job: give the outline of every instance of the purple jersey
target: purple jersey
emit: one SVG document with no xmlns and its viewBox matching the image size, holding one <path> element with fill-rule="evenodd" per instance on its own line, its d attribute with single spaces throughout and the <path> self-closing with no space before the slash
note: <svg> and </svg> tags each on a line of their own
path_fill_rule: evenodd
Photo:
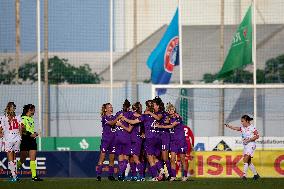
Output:
<svg viewBox="0 0 284 189">
<path fill-rule="evenodd" d="M 143 122 L 144 125 L 145 135 L 146 138 L 152 138 L 157 137 L 158 133 L 157 127 L 156 129 L 155 126 L 156 120 L 150 115 L 146 114 L 142 114 L 138 119 L 142 122 Z"/>
<path fill-rule="evenodd" d="M 133 112 L 132 111 L 122 112 L 124 111 L 120 111 L 116 113 L 116 116 L 119 116 L 121 114 L 128 119 L 132 119 L 133 115 Z M 126 135 L 125 134 L 129 135 L 129 133 L 121 127 L 120 126 L 116 126 L 117 134 L 117 135 L 121 135 L 122 137 Z M 128 122 L 122 121 L 122 123 L 125 127 L 129 127 L 130 124 L 126 123 Z"/>
<path fill-rule="evenodd" d="M 112 121 L 116 119 L 116 116 L 110 115 L 111 116 L 104 115 L 106 116 L 102 116 L 102 121 L 101 119 L 103 129 L 102 134 L 102 138 L 113 138 L 114 136 L 115 131 L 115 127 L 110 125 L 106 122 L 111 121 Z"/>
<path fill-rule="evenodd" d="M 131 136 L 129 132 L 125 130 L 121 127 L 120 126 L 116 126 L 116 127 L 115 146 L 117 155 L 122 155 L 120 154 L 126 155 L 130 155 L 131 151 Z M 133 116 L 133 112 L 129 111 L 126 112 L 120 111 L 115 115 L 117 116 L 121 114 L 127 118 L 129 119 Z M 126 127 L 129 127 L 129 125 L 127 122 L 123 121 L 122 120 L 122 124 Z"/>
<path fill-rule="evenodd" d="M 161 150 L 165 151 L 164 150 L 168 151 L 170 148 L 170 133 L 168 128 L 159 128 L 160 134 L 161 146 Z M 159 122 L 159 123 L 161 126 L 170 124 L 168 123 L 166 123 L 169 116 L 168 113 L 164 112 L 162 113 L 163 117 L 162 118 Z"/>
<path fill-rule="evenodd" d="M 140 123 L 134 124 L 133 127 L 131 134 L 131 155 L 135 155 L 139 156 L 141 151 L 142 141 L 141 133 L 141 129 L 143 125 L 143 124 L 141 121 Z M 139 118 L 141 116 L 136 117 L 134 114 L 132 120 Z"/>
<path fill-rule="evenodd" d="M 169 117 L 168 113 L 164 112 L 158 112 L 158 114 L 162 114 L 162 119 L 159 121 L 157 122 L 161 125 L 168 125 L 168 123 L 165 123 L 168 117 Z M 164 132 L 169 132 L 169 129 L 161 128 L 160 127 L 159 131 Z"/>
<path fill-rule="evenodd" d="M 178 118 L 170 118 L 170 123 L 168 124 L 171 124 L 175 122 L 179 122 L 177 123 L 179 124 L 174 127 L 170 129 L 170 134 L 171 140 L 177 140 L 185 138 L 184 127 L 183 123 L 182 125 L 182 121 L 181 117 L 176 117 Z"/>
<path fill-rule="evenodd" d="M 131 134 L 131 140 L 132 142 L 136 142 L 137 140 L 141 140 L 141 129 L 143 125 L 143 123 L 139 122 L 141 123 L 134 124 L 133 127 Z M 133 114 L 133 115 L 132 119 L 134 120 L 140 117 L 141 116 L 137 117 Z"/>
</svg>

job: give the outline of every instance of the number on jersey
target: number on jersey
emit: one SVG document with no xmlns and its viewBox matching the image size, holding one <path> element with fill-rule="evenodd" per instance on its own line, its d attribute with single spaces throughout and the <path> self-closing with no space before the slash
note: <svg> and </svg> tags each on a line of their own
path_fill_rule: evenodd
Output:
<svg viewBox="0 0 284 189">
<path fill-rule="evenodd" d="M 19 124 L 17 120 L 18 119 L 11 119 L 13 120 L 9 121 L 9 130 L 15 130 L 19 129 Z"/>
</svg>

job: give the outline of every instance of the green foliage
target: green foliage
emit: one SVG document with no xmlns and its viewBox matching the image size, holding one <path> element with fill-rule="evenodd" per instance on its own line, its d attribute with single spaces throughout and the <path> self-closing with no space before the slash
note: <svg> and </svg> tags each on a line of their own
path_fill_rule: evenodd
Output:
<svg viewBox="0 0 284 189">
<path fill-rule="evenodd" d="M 183 84 L 191 84 L 191 81 L 189 80 L 183 80 Z"/>
<path fill-rule="evenodd" d="M 52 84 L 68 83 L 71 84 L 99 84 L 101 80 L 102 80 L 97 73 L 92 73 L 92 71 L 90 67 L 86 64 L 82 66 L 76 67 L 70 64 L 69 64 L 67 59 L 60 59 L 59 57 L 55 56 L 54 57 L 49 59 L 48 66 L 48 71 L 49 83 Z M 23 81 L 27 81 L 29 80 L 33 82 L 37 81 L 37 64 L 35 63 L 27 63 L 19 68 L 19 77 L 23 79 Z M 42 60 L 41 65 L 41 79 L 44 80 L 44 65 Z"/>
<path fill-rule="evenodd" d="M 72 67 L 71 70 L 73 70 L 72 74 L 69 75 L 69 77 L 67 77 L 67 82 L 70 83 L 100 83 L 100 79 L 98 74 L 96 73 L 91 73 L 91 67 L 90 69 L 89 65 L 85 64 L 86 65 L 81 66 L 78 68 Z"/>
<path fill-rule="evenodd" d="M 257 83 L 284 83 L 284 55 L 283 55 L 278 56 L 278 57 L 267 60 L 265 66 L 264 70 L 258 69 L 256 75 L 257 73 Z M 242 68 L 234 70 L 230 75 L 228 75 L 223 79 L 224 83 L 253 83 L 253 75 L 251 72 L 243 70 L 243 68 Z M 215 80 L 217 79 L 217 74 L 213 74 L 207 73 L 203 75 L 203 81 L 206 83 L 211 83 Z"/>
<path fill-rule="evenodd" d="M 211 74 L 207 73 L 203 75 L 203 81 L 206 83 L 212 83 L 215 79 L 216 81 L 217 74 Z"/>
<path fill-rule="evenodd" d="M 151 83 L 151 79 L 146 79 L 142 82 L 145 83 Z"/>
<path fill-rule="evenodd" d="M 23 81 L 37 81 L 37 76 L 38 78 L 37 71 L 37 64 L 35 63 L 28 63 L 24 65 L 19 68 L 19 77 L 22 78 Z"/>
<path fill-rule="evenodd" d="M 240 69 L 236 69 L 238 70 L 234 70 L 232 75 L 230 75 L 226 78 L 224 79 L 224 83 L 253 83 L 253 74 L 247 71 Z"/>
<path fill-rule="evenodd" d="M 256 76 L 257 74 L 257 83 L 262 84 L 266 83 L 265 82 L 265 74 L 264 70 L 257 69 Z"/>
<path fill-rule="evenodd" d="M 16 73 L 15 69 L 10 70 L 9 68 L 9 64 L 11 64 L 12 60 L 12 59 L 5 59 L 1 62 L 0 63 L 0 84 L 8 84 L 15 83 L 14 78 L 15 80 L 16 74 Z"/>
</svg>

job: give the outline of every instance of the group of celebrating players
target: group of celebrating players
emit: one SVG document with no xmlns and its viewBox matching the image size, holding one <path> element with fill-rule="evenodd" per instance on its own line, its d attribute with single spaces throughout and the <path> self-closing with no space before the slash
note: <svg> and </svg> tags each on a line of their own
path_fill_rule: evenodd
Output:
<svg viewBox="0 0 284 189">
<path fill-rule="evenodd" d="M 182 181 L 187 181 L 190 175 L 188 172 L 188 162 L 186 162 L 186 155 L 191 149 L 193 142 L 190 145 L 186 140 L 182 118 L 177 112 L 173 104 L 167 103 L 166 110 L 163 102 L 160 97 L 156 97 L 152 100 L 147 100 L 145 104 L 147 109 L 142 113 L 142 104 L 138 101 L 131 106 L 129 101 L 125 100 L 122 110 L 113 115 L 113 106 L 109 103 L 103 104 L 101 110 L 101 120 L 103 128 L 100 151 L 100 155 L 97 167 L 97 180 L 101 181 L 103 167 L 103 163 L 107 153 L 109 157 L 108 179 L 114 181 L 114 163 L 115 157 L 118 157 L 118 181 L 128 180 L 127 167 L 129 164 L 132 176 L 129 180 L 141 181 L 145 181 L 145 171 L 147 166 L 152 181 L 168 180 L 173 181 L 177 180 L 176 176 L 177 156 L 180 158 L 182 173 Z M 21 168 L 28 155 L 30 159 L 30 166 L 32 177 L 32 181 L 43 181 L 36 174 L 36 157 L 37 147 L 36 138 L 39 134 L 35 132 L 35 126 L 33 116 L 35 112 L 35 106 L 31 104 L 24 105 L 22 116 L 16 116 L 15 110 L 16 106 L 14 102 L 9 102 L 6 107 L 3 116 L 0 116 L 0 148 L 7 153 L 8 167 L 11 173 L 11 177 L 10 181 L 15 182 L 19 181 L 17 174 L 17 168 Z M 246 180 L 248 168 L 253 172 L 255 181 L 260 178 L 251 160 L 254 154 L 256 147 L 256 141 L 259 137 L 258 131 L 250 121 L 254 120 L 247 115 L 241 116 L 241 127 L 225 124 L 225 126 L 233 130 L 240 131 L 242 134 L 244 149 L 243 153 L 244 169 L 242 179 Z M 20 151 L 20 160 L 16 162 L 16 153 Z"/>
<path fill-rule="evenodd" d="M 10 177 L 10 181 L 15 182 L 19 181 L 17 174 L 17 169 L 20 169 L 28 156 L 29 156 L 30 160 L 30 166 L 32 177 L 32 181 L 42 181 L 42 179 L 37 176 L 36 171 L 36 155 L 37 147 L 36 138 L 39 134 L 35 132 L 35 126 L 33 117 L 35 110 L 35 106 L 31 104 L 28 104 L 23 107 L 23 112 L 21 116 L 16 116 L 15 109 L 16 111 L 16 106 L 14 102 L 9 102 L 6 107 L 3 116 L 0 116 L 0 151 L 2 150 L 7 153 L 8 164 L 8 168 L 11 173 Z M 20 160 L 16 162 L 16 153 L 20 151 Z"/>
<path fill-rule="evenodd" d="M 145 104 L 147 108 L 142 113 L 142 104 L 138 101 L 131 106 L 129 101 L 125 100 L 122 110 L 113 115 L 113 106 L 109 103 L 103 104 L 101 110 L 102 127 L 103 127 L 101 143 L 101 151 L 97 168 L 97 181 L 101 180 L 103 164 L 107 152 L 109 155 L 109 180 L 116 180 L 113 175 L 114 171 L 114 160 L 117 155 L 118 159 L 118 180 L 123 181 L 127 179 L 125 173 L 129 163 L 132 174 L 131 180 L 140 181 L 145 180 L 145 169 L 148 164 L 148 171 L 152 178 L 149 180 L 154 181 L 167 180 L 176 181 L 176 155 L 179 155 L 182 169 L 182 181 L 187 181 L 189 177 L 188 170 L 188 165 L 185 159 L 188 149 L 188 145 L 185 138 L 184 127 L 181 116 L 177 112 L 173 104 L 167 103 L 166 110 L 163 102 L 160 97 L 156 97 L 152 100 L 147 100 Z"/>
</svg>

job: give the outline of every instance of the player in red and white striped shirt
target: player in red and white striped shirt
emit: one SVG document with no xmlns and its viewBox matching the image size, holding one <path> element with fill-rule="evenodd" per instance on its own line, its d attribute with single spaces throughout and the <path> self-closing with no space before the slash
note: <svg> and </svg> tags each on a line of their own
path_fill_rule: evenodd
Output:
<svg viewBox="0 0 284 189">
<path fill-rule="evenodd" d="M 7 154 L 8 163 L 8 167 L 10 170 L 12 175 L 11 182 L 15 182 L 19 180 L 16 174 L 16 157 L 15 153 L 20 151 L 21 135 L 21 131 L 22 125 L 20 116 L 16 116 L 15 112 L 16 106 L 13 102 L 9 102 L 6 107 L 4 115 L 1 120 L 3 138 L 4 140 L 4 149 Z"/>
<path fill-rule="evenodd" d="M 251 160 L 252 160 L 256 146 L 256 142 L 255 142 L 259 137 L 258 131 L 256 129 L 252 123 L 251 125 L 251 121 L 254 119 L 247 115 L 243 115 L 241 118 L 241 121 L 242 127 L 234 126 L 227 124 L 225 124 L 225 126 L 233 130 L 240 131 L 242 136 L 243 144 L 244 148 L 243 152 L 243 156 L 244 166 L 243 175 L 242 179 L 244 180 L 248 179 L 246 177 L 248 168 L 250 168 L 254 175 L 253 178 L 255 180 L 259 179 L 260 177 L 256 170 L 254 165 Z"/>
</svg>

